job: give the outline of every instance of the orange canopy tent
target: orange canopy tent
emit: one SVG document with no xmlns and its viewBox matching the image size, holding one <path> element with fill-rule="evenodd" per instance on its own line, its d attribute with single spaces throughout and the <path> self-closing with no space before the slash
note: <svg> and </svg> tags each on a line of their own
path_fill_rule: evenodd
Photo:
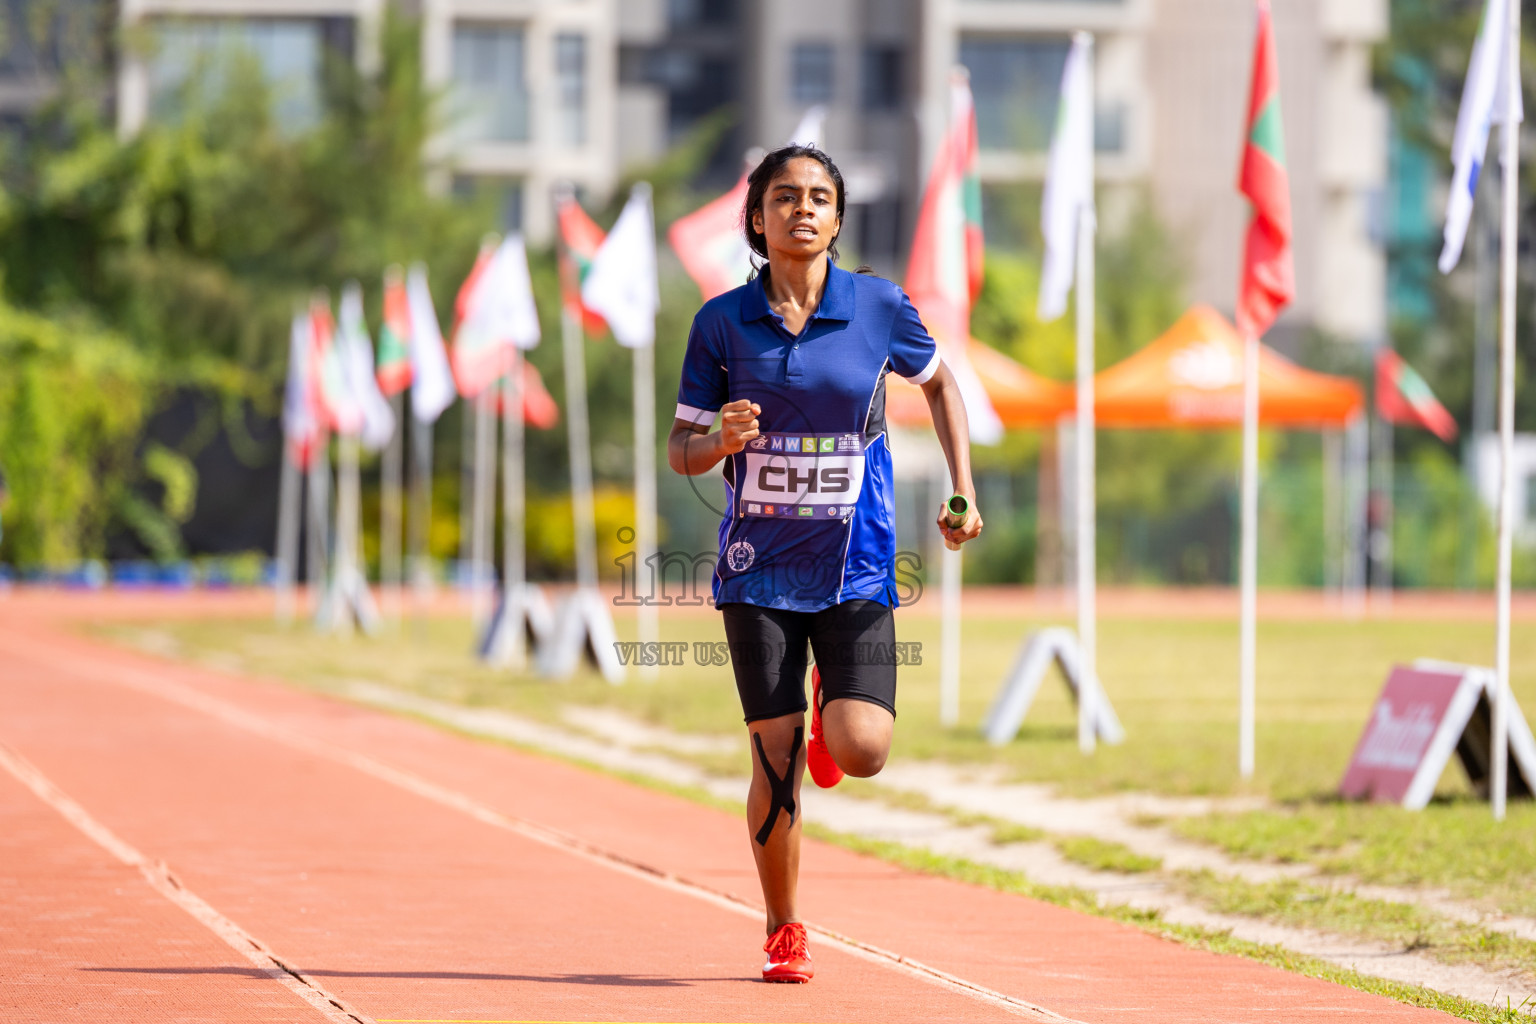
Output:
<svg viewBox="0 0 1536 1024">
<path fill-rule="evenodd" d="M 1008 428 L 1051 425 L 1075 406 L 1071 387 L 1036 374 L 997 350 L 973 338 L 966 347 L 969 359 L 1003 425 Z M 893 374 L 887 378 L 886 413 L 888 422 L 900 426 L 923 425 L 929 423 L 930 415 L 926 400 L 918 387 Z"/>
<path fill-rule="evenodd" d="M 1195 305 L 1157 339 L 1136 354 L 1098 374 L 1095 379 L 1095 421 L 1102 427 L 1238 427 L 1242 422 L 1244 356 L 1242 336 L 1222 315 L 1207 306 Z M 1355 381 L 1304 369 L 1272 350 L 1261 345 L 1259 363 L 1259 423 L 1266 425 L 1325 429 L 1342 428 L 1364 409 L 1363 392 Z"/>
</svg>

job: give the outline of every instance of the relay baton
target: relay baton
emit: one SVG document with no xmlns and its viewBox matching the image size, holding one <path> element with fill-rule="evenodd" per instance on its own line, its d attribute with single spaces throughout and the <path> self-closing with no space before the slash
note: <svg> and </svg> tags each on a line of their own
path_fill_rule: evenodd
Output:
<svg viewBox="0 0 1536 1024">
<path fill-rule="evenodd" d="M 969 511 L 969 501 L 964 495 L 955 494 L 944 503 L 941 512 L 943 525 L 950 530 L 958 529 L 965 524 Z M 959 550 L 961 545 L 946 538 L 945 543 L 950 550 Z"/>
</svg>

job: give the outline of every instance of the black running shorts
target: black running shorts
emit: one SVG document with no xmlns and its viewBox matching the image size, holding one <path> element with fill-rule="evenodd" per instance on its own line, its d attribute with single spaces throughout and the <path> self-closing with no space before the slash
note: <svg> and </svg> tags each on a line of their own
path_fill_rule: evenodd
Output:
<svg viewBox="0 0 1536 1024">
<path fill-rule="evenodd" d="M 742 603 L 728 603 L 720 606 L 736 682 L 747 723 L 807 711 L 806 680 L 808 646 L 821 673 L 824 702 L 839 699 L 856 699 L 879 705 L 895 716 L 896 670 L 897 666 L 892 609 L 873 600 L 850 600 L 816 612 L 780 610 Z"/>
</svg>

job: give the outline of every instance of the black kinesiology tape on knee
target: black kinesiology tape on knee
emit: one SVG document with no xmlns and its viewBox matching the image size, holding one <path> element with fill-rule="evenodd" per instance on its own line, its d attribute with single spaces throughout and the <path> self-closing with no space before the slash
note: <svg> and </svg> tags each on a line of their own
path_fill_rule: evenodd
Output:
<svg viewBox="0 0 1536 1024">
<path fill-rule="evenodd" d="M 764 749 L 760 733 L 752 733 L 759 761 L 771 787 L 772 802 L 764 823 L 755 836 L 757 843 L 765 847 L 775 825 L 781 808 L 787 812 L 790 826 L 794 823 L 796 808 L 794 793 L 795 768 L 803 737 L 803 727 L 797 727 L 794 733 L 788 767 L 782 779 L 774 772 Z"/>
</svg>

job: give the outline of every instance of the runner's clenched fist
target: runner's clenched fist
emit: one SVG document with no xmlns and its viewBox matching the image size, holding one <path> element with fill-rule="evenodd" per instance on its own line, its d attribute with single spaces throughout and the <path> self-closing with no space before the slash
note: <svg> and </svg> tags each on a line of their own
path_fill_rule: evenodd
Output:
<svg viewBox="0 0 1536 1024">
<path fill-rule="evenodd" d="M 726 453 L 734 454 L 743 450 L 747 442 L 759 436 L 759 425 L 757 417 L 761 412 L 760 405 L 747 399 L 739 399 L 722 406 L 721 442 Z"/>
</svg>

